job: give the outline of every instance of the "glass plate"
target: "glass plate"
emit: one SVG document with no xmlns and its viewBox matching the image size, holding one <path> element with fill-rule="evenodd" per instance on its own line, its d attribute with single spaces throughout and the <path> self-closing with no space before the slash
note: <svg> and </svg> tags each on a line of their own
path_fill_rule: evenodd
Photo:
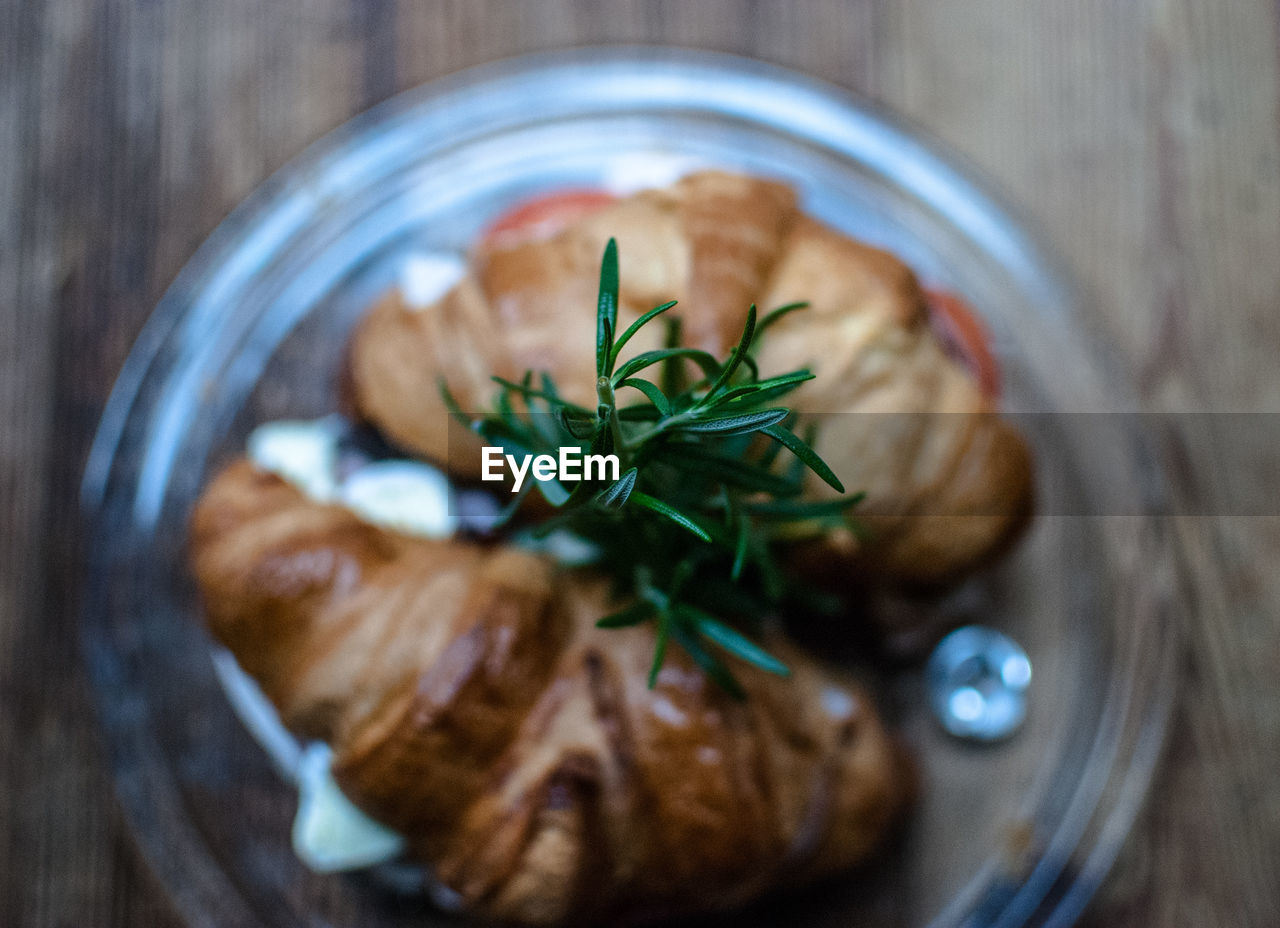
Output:
<svg viewBox="0 0 1280 928">
<path fill-rule="evenodd" d="M 648 49 L 561 52 L 486 66 L 402 94 L 337 130 L 263 185 L 210 237 L 163 298 L 130 355 L 104 413 L 82 487 L 93 530 L 85 592 L 84 647 L 121 801 L 150 863 L 191 925 L 396 925 L 453 923 L 422 898 L 372 876 L 314 876 L 297 861 L 288 843 L 295 796 L 288 778 L 236 718 L 217 677 L 185 561 L 185 525 L 195 498 L 212 471 L 242 449 L 248 429 L 269 418 L 322 416 L 338 407 L 335 376 L 348 330 L 375 295 L 392 285 L 407 256 L 422 249 L 465 249 L 485 222 L 518 198 L 552 188 L 594 186 L 616 180 L 620 164 L 713 164 L 787 180 L 816 217 L 901 255 L 927 283 L 956 291 L 982 310 L 1002 363 L 1006 406 L 1034 416 L 1041 515 L 1013 555 L 938 608 L 1007 631 L 1027 649 L 1035 668 L 1027 720 L 1016 737 L 998 746 L 976 746 L 951 739 L 931 720 L 919 671 L 895 675 L 884 698 L 922 762 L 923 796 L 903 836 L 870 867 L 815 888 L 766 899 L 734 923 L 813 925 L 1007 926 L 1068 924 L 1097 887 L 1131 823 L 1157 756 L 1174 687 L 1170 541 L 1151 515 L 1159 478 L 1129 418 L 1089 416 L 1090 442 L 1073 435 L 1074 412 L 1127 409 L 1125 387 L 1082 336 L 1073 293 L 1060 267 L 972 174 L 896 119 L 831 87 L 793 73 L 727 56 Z M 1118 485 L 1145 504 L 1126 515 L 1078 515 L 1107 510 L 1093 495 Z M 1114 461 L 1089 453 L 1105 427 Z"/>
</svg>

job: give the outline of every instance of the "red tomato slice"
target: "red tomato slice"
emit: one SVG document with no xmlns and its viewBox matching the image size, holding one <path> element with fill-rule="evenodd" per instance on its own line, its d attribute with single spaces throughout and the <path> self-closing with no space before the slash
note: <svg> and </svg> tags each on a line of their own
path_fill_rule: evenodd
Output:
<svg viewBox="0 0 1280 928">
<path fill-rule="evenodd" d="M 963 299 L 951 292 L 931 289 L 926 291 L 931 323 L 935 331 L 948 350 L 970 370 L 985 395 L 994 399 L 1000 394 L 1000 370 L 991 348 L 990 334 L 985 325 Z"/>
<path fill-rule="evenodd" d="M 566 189 L 526 200 L 501 214 L 487 226 L 481 236 L 482 245 L 506 247 L 526 241 L 534 241 L 550 237 L 563 229 L 579 218 L 615 202 L 616 197 L 604 191 L 591 189 Z"/>
</svg>

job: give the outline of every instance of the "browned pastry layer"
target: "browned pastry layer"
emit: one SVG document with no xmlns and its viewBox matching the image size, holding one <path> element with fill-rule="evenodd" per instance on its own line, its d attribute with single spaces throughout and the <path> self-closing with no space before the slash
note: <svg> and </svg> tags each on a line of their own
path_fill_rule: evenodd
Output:
<svg viewBox="0 0 1280 928">
<path fill-rule="evenodd" d="M 229 467 L 206 489 L 192 521 L 193 559 L 212 631 L 259 683 L 291 730 L 332 744 L 335 777 L 357 806 L 408 837 L 412 849 L 474 912 L 490 919 L 546 924 L 604 918 L 633 920 L 724 908 L 753 898 L 772 886 L 806 881 L 862 861 L 877 846 L 903 805 L 910 780 L 865 691 L 779 639 L 768 643 L 794 670 L 790 680 L 740 667 L 750 699 L 735 702 L 673 648 L 653 690 L 644 683 L 654 644 L 650 628 L 598 631 L 593 623 L 610 608 L 601 578 L 557 572 L 548 561 L 512 548 L 410 538 L 366 524 L 346 509 L 311 501 L 292 486 L 242 460 Z"/>
<path fill-rule="evenodd" d="M 848 238 L 807 218 L 799 220 L 769 282 L 763 304 L 769 306 L 806 299 L 810 308 L 783 318 L 762 341 L 757 357 L 763 371 L 780 371 L 808 365 L 817 375 L 787 400 L 818 426 L 816 450 L 830 463 L 848 488 L 867 493 L 858 515 L 874 534 L 874 543 L 859 553 L 875 572 L 915 585 L 937 585 L 951 581 L 1002 551 L 1024 526 L 1032 508 L 1032 465 L 1029 449 L 1015 428 L 999 416 L 968 371 L 946 355 L 928 324 L 923 294 L 913 273 L 894 256 Z M 839 561 L 840 538 L 827 538 L 825 557 Z M 823 483 L 810 480 L 811 496 L 835 495 Z"/>
<path fill-rule="evenodd" d="M 923 292 L 911 271 L 894 256 L 846 238 L 799 213 L 791 189 L 776 182 L 704 171 L 665 189 L 645 191 L 589 215 L 549 240 L 479 248 L 466 278 L 434 305 L 415 310 L 393 291 L 372 308 L 353 336 L 349 368 L 355 404 L 361 414 L 397 442 L 468 478 L 478 475 L 480 457 L 476 437 L 451 426 L 437 384 L 443 378 L 467 412 L 486 412 L 495 396 L 491 373 L 517 380 L 527 370 L 552 372 L 568 399 L 593 407 L 595 292 L 603 248 L 610 236 L 618 238 L 622 281 L 620 326 L 660 302 L 677 298 L 687 342 L 722 354 L 739 334 L 749 302 L 766 308 L 797 300 L 810 301 L 810 309 L 789 315 L 763 338 L 757 357 L 766 374 L 808 365 L 818 376 L 787 401 L 820 424 L 819 450 L 849 489 L 868 492 L 864 513 L 874 539 L 868 546 L 836 534 L 822 540 L 817 553 L 840 573 L 856 566 L 905 585 L 937 585 L 959 578 L 1006 547 L 1027 520 L 1033 494 L 1029 449 L 1015 429 L 999 418 L 968 372 L 946 355 L 927 322 Z M 637 352 L 654 347 L 661 328 L 650 326 L 629 347 Z"/>
</svg>

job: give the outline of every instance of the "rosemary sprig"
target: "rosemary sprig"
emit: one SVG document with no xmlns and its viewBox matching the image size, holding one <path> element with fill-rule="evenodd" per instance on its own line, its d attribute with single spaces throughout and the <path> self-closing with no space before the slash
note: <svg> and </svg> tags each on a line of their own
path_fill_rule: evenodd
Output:
<svg viewBox="0 0 1280 928">
<path fill-rule="evenodd" d="M 740 697 L 744 691 L 720 655 L 726 654 L 772 673 L 786 675 L 787 667 L 750 637 L 788 602 L 815 600 L 791 582 L 778 561 L 778 549 L 785 541 L 851 522 L 848 511 L 861 497 L 853 494 L 819 502 L 800 499 L 807 469 L 843 495 L 843 485 L 814 449 L 790 427 L 791 410 L 771 404 L 814 376 L 807 369 L 761 378 L 751 354 L 759 335 L 779 318 L 807 304 L 787 304 L 759 318 L 751 305 L 738 343 L 723 360 L 680 343 L 680 319 L 667 317 L 664 346 L 621 360 L 621 350 L 642 329 L 676 305 L 670 301 L 654 308 L 617 333 L 619 275 L 616 243 L 610 239 L 602 260 L 596 324 L 596 408 L 592 410 L 563 400 L 551 375 L 527 373 L 520 383 L 493 377 L 499 389 L 493 412 L 475 418 L 464 413 L 442 383 L 446 403 L 456 417 L 490 443 L 512 453 L 556 455 L 561 447 L 575 446 L 588 454 L 616 454 L 622 467 L 618 480 L 529 481 L 558 512 L 537 529 L 542 536 L 563 529 L 590 543 L 628 605 L 596 623 L 604 629 L 655 623 L 655 647 L 649 682 L 654 685 L 671 642 L 678 645 L 721 686 Z M 791 467 L 777 463 L 783 450 L 791 455 Z"/>
</svg>

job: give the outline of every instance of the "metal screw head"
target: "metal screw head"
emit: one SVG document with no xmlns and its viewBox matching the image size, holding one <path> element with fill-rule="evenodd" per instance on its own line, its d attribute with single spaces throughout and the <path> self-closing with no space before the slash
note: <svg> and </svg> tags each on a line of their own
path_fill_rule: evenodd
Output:
<svg viewBox="0 0 1280 928">
<path fill-rule="evenodd" d="M 930 658 L 926 670 L 926 681 L 933 711 L 945 730 L 957 737 L 973 741 L 991 742 L 1007 738 L 1019 728 L 1026 715 L 1026 696 L 1031 678 L 1031 663 L 1022 648 L 1008 636 L 993 629 L 975 625 L 955 629 L 939 643 Z"/>
</svg>

